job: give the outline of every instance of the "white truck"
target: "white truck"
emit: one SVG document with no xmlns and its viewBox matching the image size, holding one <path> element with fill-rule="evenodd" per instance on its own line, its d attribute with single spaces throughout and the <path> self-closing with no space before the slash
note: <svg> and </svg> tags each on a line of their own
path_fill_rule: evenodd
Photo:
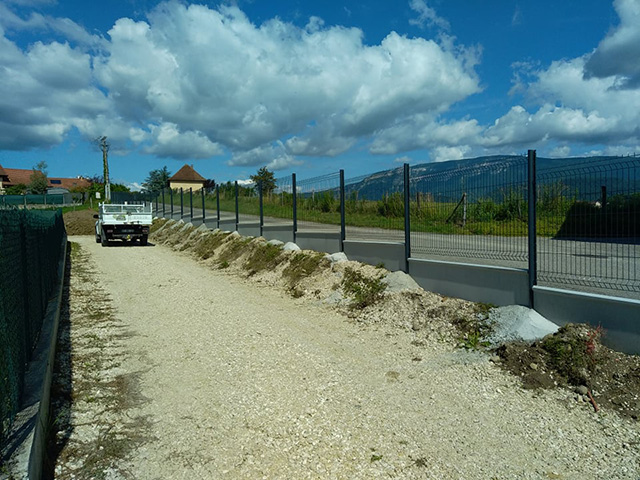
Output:
<svg viewBox="0 0 640 480">
<path fill-rule="evenodd" d="M 149 228 L 152 223 L 152 206 L 151 202 L 131 203 L 126 202 L 123 204 L 115 204 L 99 203 L 99 213 L 93 216 L 97 219 L 95 226 L 95 238 L 97 243 L 107 246 L 111 240 L 118 239 L 122 240 L 126 242 L 138 240 L 142 246 L 147 245 L 149 232 Z"/>
</svg>

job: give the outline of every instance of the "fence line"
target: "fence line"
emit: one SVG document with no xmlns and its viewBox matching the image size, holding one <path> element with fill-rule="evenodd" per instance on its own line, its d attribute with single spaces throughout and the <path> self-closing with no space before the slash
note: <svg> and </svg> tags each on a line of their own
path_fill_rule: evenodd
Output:
<svg viewBox="0 0 640 480">
<path fill-rule="evenodd" d="M 466 163 L 452 169 L 435 165 L 430 168 L 408 166 L 347 179 L 342 172 L 298 181 L 295 175 L 277 180 L 274 190 L 262 192 L 261 185 L 222 185 L 203 200 L 201 217 L 204 221 L 206 207 L 214 211 L 217 226 L 228 229 L 244 224 L 259 224 L 261 235 L 264 227 L 291 227 L 295 239 L 298 232 L 340 235 L 341 240 L 405 243 L 406 257 L 435 259 L 514 267 L 531 271 L 530 284 L 597 289 L 640 295 L 640 157 L 564 159 L 561 165 L 552 160 L 538 161 L 532 149 L 527 156 L 508 156 L 479 165 Z"/>
<path fill-rule="evenodd" d="M 0 450 L 3 446 L 19 406 L 20 397 L 23 387 L 25 369 L 39 336 L 48 300 L 58 279 L 57 275 L 64 232 L 64 227 L 61 211 L 13 209 L 0 209 L 0 293 Z"/>
</svg>

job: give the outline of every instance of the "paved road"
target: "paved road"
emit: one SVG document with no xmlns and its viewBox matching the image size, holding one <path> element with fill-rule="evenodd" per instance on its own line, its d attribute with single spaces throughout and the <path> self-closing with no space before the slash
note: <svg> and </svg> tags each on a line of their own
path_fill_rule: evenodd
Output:
<svg viewBox="0 0 640 480">
<path fill-rule="evenodd" d="M 613 241 L 609 242 L 564 240 L 539 237 L 537 242 L 538 260 L 538 284 L 547 286 L 636 299 L 640 299 L 640 245 Z M 528 269 L 528 245 L 526 237 L 510 237 L 467 235 L 452 235 L 412 232 L 411 237 L 412 257 L 428 259 Z M 346 226 L 346 239 L 353 240 L 396 242 L 404 242 L 404 231 Z M 339 232 L 339 226 L 310 222 L 298 221 L 299 231 Z M 284 219 L 265 217 L 264 225 L 289 224 Z M 257 216 L 240 214 L 240 223 L 254 223 L 259 221 Z M 221 212 L 222 220 L 235 220 L 235 212 Z M 194 208 L 194 223 L 202 220 L 202 210 Z M 216 211 L 205 211 L 206 218 L 216 218 Z M 190 220 L 189 209 L 185 208 L 185 221 Z M 174 215 L 179 215 L 179 209 L 174 209 Z"/>
</svg>

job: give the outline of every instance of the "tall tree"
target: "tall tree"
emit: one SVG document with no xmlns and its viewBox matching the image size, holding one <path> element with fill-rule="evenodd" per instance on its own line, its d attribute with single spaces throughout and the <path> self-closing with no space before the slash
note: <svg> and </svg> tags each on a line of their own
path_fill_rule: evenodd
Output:
<svg viewBox="0 0 640 480">
<path fill-rule="evenodd" d="M 42 161 L 32 168 L 33 172 L 30 176 L 30 182 L 28 186 L 29 191 L 33 194 L 46 194 L 48 186 L 47 170 L 47 166 L 46 162 Z"/>
<path fill-rule="evenodd" d="M 164 188 L 168 188 L 168 181 L 171 175 L 166 166 L 165 165 L 162 169 L 158 169 L 150 171 L 148 176 L 142 186 L 144 192 L 159 192 Z"/>
<path fill-rule="evenodd" d="M 267 195 L 271 193 L 276 187 L 276 181 L 273 172 L 269 171 L 266 166 L 259 169 L 256 174 L 249 177 L 257 186 L 261 182 L 261 186 L 263 195 Z"/>
</svg>

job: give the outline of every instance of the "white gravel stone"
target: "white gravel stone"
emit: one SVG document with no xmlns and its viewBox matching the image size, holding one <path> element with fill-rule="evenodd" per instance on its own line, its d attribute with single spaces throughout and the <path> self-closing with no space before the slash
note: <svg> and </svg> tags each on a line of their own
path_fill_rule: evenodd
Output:
<svg viewBox="0 0 640 480">
<path fill-rule="evenodd" d="M 348 259 L 347 255 L 343 252 L 339 252 L 331 254 L 326 254 L 324 258 L 325 258 L 331 262 L 332 264 L 341 262 L 348 261 Z"/>
<path fill-rule="evenodd" d="M 301 250 L 299 246 L 296 244 L 292 242 L 288 242 L 284 244 L 283 249 L 285 251 L 299 251 Z"/>
</svg>

